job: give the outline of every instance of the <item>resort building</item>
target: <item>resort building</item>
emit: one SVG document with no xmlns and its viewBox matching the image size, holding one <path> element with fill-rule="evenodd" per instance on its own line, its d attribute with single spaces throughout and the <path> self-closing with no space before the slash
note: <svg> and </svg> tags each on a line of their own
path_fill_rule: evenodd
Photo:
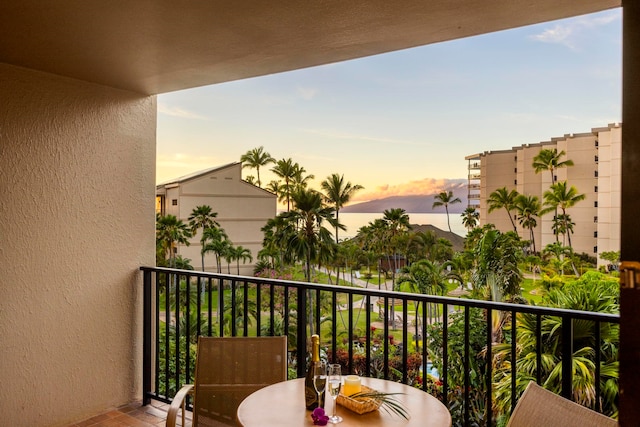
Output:
<svg viewBox="0 0 640 427">
<path fill-rule="evenodd" d="M 253 262 L 244 263 L 240 261 L 240 275 L 251 275 L 257 258 L 257 254 L 262 246 L 263 234 L 261 230 L 267 220 L 276 216 L 276 195 L 249 183 L 241 179 L 242 165 L 239 161 L 225 165 L 201 171 L 157 185 L 156 190 L 156 212 L 163 215 L 170 214 L 187 223 L 194 208 L 198 206 L 207 205 L 211 207 L 213 212 L 217 212 L 216 220 L 224 230 L 234 247 L 240 246 L 251 251 Z M 201 269 L 201 229 L 191 238 L 189 246 L 179 245 L 176 253 L 191 260 L 191 265 L 196 269 Z M 205 258 L 205 271 L 216 271 L 215 256 L 209 253 Z M 222 272 L 237 273 L 236 262 L 229 269 L 226 260 L 222 259 Z"/>
<path fill-rule="evenodd" d="M 487 151 L 465 157 L 468 163 L 468 188 L 469 206 L 476 208 L 480 214 L 480 226 L 492 222 L 501 231 L 513 230 L 513 225 L 505 209 L 499 209 L 489 212 L 488 198 L 496 189 L 505 187 L 509 190 L 515 190 L 520 194 L 535 196 L 543 202 L 543 195 L 553 182 L 550 171 L 536 172 L 533 166 L 534 157 L 544 148 L 566 153 L 559 161 L 572 160 L 573 166 L 559 168 L 554 171 L 553 183 L 566 181 L 587 197 L 566 211 L 574 224 L 571 242 L 576 253 L 585 253 L 600 260 L 598 255 L 604 251 L 620 251 L 621 187 L 621 125 L 616 123 L 581 134 L 568 134 L 535 144 L 526 144 L 506 150 Z M 534 240 L 538 251 L 556 240 L 552 230 L 553 212 L 538 218 L 538 225 L 534 230 Z M 522 227 L 512 211 L 513 220 L 521 237 L 528 240 L 530 236 L 529 230 Z"/>
</svg>

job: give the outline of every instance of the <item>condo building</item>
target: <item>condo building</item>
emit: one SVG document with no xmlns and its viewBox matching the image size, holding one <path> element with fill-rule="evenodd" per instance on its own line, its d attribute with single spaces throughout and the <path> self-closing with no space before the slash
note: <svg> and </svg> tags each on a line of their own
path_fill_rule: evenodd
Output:
<svg viewBox="0 0 640 427">
<path fill-rule="evenodd" d="M 553 183 L 564 181 L 577 188 L 578 192 L 585 195 L 585 199 L 566 211 L 574 224 L 571 242 L 576 253 L 584 253 L 597 258 L 599 264 L 604 263 L 598 257 L 603 251 L 620 251 L 621 185 L 621 124 L 615 123 L 605 127 L 594 128 L 588 133 L 569 134 L 539 143 L 521 145 L 507 150 L 489 151 L 466 156 L 468 167 L 468 194 L 469 206 L 475 208 L 480 213 L 480 225 L 491 223 L 504 232 L 514 229 L 506 209 L 499 209 L 489 212 L 488 198 L 492 192 L 503 187 L 525 195 L 537 196 L 543 204 L 543 195 Z M 549 170 L 536 172 L 533 166 L 534 159 L 543 148 L 566 153 L 559 161 L 571 160 L 574 165 L 555 169 L 553 176 Z M 535 246 L 538 251 L 557 240 L 552 229 L 554 212 L 538 217 L 538 224 L 534 231 Z M 530 231 L 520 225 L 515 212 L 511 212 L 518 233 L 523 239 L 530 240 Z"/>
</svg>

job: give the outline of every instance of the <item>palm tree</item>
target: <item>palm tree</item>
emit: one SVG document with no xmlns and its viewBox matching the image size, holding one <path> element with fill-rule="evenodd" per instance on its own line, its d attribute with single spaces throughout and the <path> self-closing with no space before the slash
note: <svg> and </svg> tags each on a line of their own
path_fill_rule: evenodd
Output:
<svg viewBox="0 0 640 427">
<path fill-rule="evenodd" d="M 466 228 L 470 230 L 476 227 L 479 221 L 479 213 L 474 207 L 468 206 L 465 210 L 461 215 L 463 224 Z"/>
<path fill-rule="evenodd" d="M 240 260 L 243 264 L 247 261 L 252 262 L 253 258 L 250 250 L 241 246 L 237 246 L 232 248 L 232 257 L 236 262 L 237 270 L 237 274 L 240 275 Z"/>
<path fill-rule="evenodd" d="M 265 149 L 261 146 L 250 150 L 241 156 L 240 161 L 243 162 L 243 168 L 247 167 L 251 168 L 255 168 L 257 173 L 257 183 L 258 187 L 261 187 L 260 171 L 260 167 L 264 167 L 271 163 L 275 163 L 275 159 L 267 152 L 263 151 Z"/>
<path fill-rule="evenodd" d="M 189 218 L 189 225 L 194 236 L 197 234 L 198 228 L 203 230 L 208 228 L 219 227 L 219 223 L 215 219 L 217 216 L 217 212 L 213 212 L 211 207 L 207 205 L 202 205 L 194 208 Z M 200 240 L 201 244 L 201 249 L 202 271 L 205 271 L 204 256 L 204 247 L 205 237 L 203 232 Z"/>
<path fill-rule="evenodd" d="M 530 229 L 530 240 L 533 253 L 536 253 L 535 239 L 533 230 L 537 225 L 536 217 L 540 217 L 541 204 L 537 196 L 525 195 L 517 195 L 515 202 L 515 207 L 520 225 L 524 228 Z"/>
<path fill-rule="evenodd" d="M 566 212 L 566 210 L 586 198 L 585 194 L 580 194 L 575 186 L 569 186 L 567 181 L 562 181 L 555 184 L 551 185 L 550 189 L 543 193 L 544 201 L 544 205 L 549 207 L 542 210 L 540 214 L 544 214 L 554 210 L 560 209 L 562 212 L 562 216 L 556 215 L 556 218 L 562 222 L 564 232 L 568 238 L 568 245 L 570 249 L 572 248 L 571 241 L 571 233 L 572 225 L 570 225 L 570 219 Z"/>
<path fill-rule="evenodd" d="M 339 211 L 344 205 L 348 203 L 355 192 L 364 188 L 363 186 L 344 181 L 344 176 L 335 173 L 327 177 L 321 184 L 321 187 L 325 192 L 324 196 L 327 203 L 333 204 L 335 211 L 336 220 L 339 220 Z M 338 230 L 336 227 L 335 234 L 336 243 L 338 243 Z"/>
<path fill-rule="evenodd" d="M 444 206 L 446 211 L 447 217 L 449 232 L 452 232 L 451 229 L 449 218 L 448 205 L 452 204 L 461 203 L 460 198 L 454 196 L 452 191 L 442 191 L 434 197 L 434 201 L 432 207 L 433 208 L 441 206 Z"/>
<path fill-rule="evenodd" d="M 514 230 L 517 234 L 517 229 L 515 223 L 511 214 L 511 212 L 515 207 L 515 201 L 518 195 L 517 190 L 512 190 L 508 191 L 506 187 L 501 187 L 503 188 L 499 188 L 490 194 L 488 200 L 487 200 L 489 208 L 488 211 L 490 214 L 493 210 L 504 208 L 506 211 L 513 227 Z"/>
<path fill-rule="evenodd" d="M 330 247 L 334 246 L 332 233 L 324 225 L 325 221 L 333 227 L 346 228 L 333 217 L 334 208 L 323 206 L 322 195 L 314 190 L 300 189 L 291 194 L 294 205 L 294 209 L 279 215 L 290 224 L 295 224 L 296 228 L 295 233 L 290 234 L 285 245 L 285 259 L 292 260 L 298 259 L 303 261 L 305 265 L 305 277 L 307 281 L 311 281 L 311 262 L 317 258 L 323 244 Z"/>
<path fill-rule="evenodd" d="M 221 274 L 222 268 L 221 263 L 221 259 L 225 254 L 230 244 L 228 240 L 228 237 L 222 228 L 214 227 L 216 228 L 206 228 L 203 232 L 205 244 L 203 248 L 204 253 L 213 252 L 216 260 L 217 272 Z"/>
<path fill-rule="evenodd" d="M 156 240 L 162 249 L 163 253 L 169 252 L 169 267 L 175 267 L 174 257 L 176 252 L 176 244 L 183 244 L 187 246 L 190 244 L 188 239 L 192 236 L 190 228 L 182 220 L 178 220 L 176 216 L 170 214 L 168 215 L 157 217 L 156 228 Z"/>
<path fill-rule="evenodd" d="M 292 182 L 296 174 L 297 170 L 296 165 L 291 158 L 286 159 L 282 159 L 277 161 L 275 165 L 271 170 L 274 174 L 285 181 L 283 186 L 280 189 L 280 191 L 287 203 L 287 211 L 291 210 L 290 209 L 290 201 L 292 190 Z"/>
<path fill-rule="evenodd" d="M 555 173 L 558 168 L 572 166 L 574 165 L 573 161 L 568 159 L 564 161 L 560 161 L 560 158 L 566 154 L 565 151 L 558 152 L 556 148 L 552 149 L 543 149 L 534 157 L 532 165 L 536 173 L 548 170 L 550 173 L 552 185 L 556 180 Z"/>
</svg>

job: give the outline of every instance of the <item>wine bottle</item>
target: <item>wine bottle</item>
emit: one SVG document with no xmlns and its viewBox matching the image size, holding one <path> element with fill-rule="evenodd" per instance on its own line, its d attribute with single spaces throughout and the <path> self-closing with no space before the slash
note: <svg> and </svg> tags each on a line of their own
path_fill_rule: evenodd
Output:
<svg viewBox="0 0 640 427">
<path fill-rule="evenodd" d="M 314 372 L 313 368 L 315 364 L 320 362 L 320 358 L 319 347 L 320 339 L 319 335 L 315 334 L 311 336 L 311 360 L 308 367 L 305 378 L 305 401 L 307 410 L 311 410 L 315 409 L 319 406 L 324 408 L 324 393 L 322 397 L 318 403 L 318 394 L 314 387 Z"/>
</svg>

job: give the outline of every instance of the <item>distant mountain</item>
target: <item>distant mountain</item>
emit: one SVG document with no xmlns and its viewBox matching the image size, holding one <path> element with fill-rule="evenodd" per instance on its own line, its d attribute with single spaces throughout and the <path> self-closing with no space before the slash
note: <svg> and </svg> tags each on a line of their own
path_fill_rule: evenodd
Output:
<svg viewBox="0 0 640 427">
<path fill-rule="evenodd" d="M 384 210 L 398 208 L 402 208 L 408 213 L 445 213 L 444 207 L 438 207 L 434 209 L 432 207 L 436 193 L 426 195 L 396 196 L 369 201 L 347 206 L 340 209 L 340 213 L 383 213 Z M 453 191 L 455 197 L 459 197 L 462 203 L 457 203 L 449 206 L 449 214 L 461 214 L 467 206 L 467 190 L 465 186 L 464 188 L 455 188 L 445 189 L 445 191 Z"/>
</svg>

